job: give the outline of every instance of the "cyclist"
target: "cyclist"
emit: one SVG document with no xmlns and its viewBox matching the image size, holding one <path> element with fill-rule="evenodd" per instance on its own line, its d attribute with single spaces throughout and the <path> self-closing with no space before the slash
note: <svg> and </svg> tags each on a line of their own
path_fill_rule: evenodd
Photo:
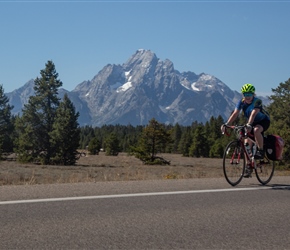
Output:
<svg viewBox="0 0 290 250">
<path fill-rule="evenodd" d="M 228 125 L 232 123 L 239 115 L 240 111 L 243 110 L 244 116 L 248 119 L 246 124 L 247 128 L 247 131 L 253 134 L 258 147 L 255 155 L 254 156 L 255 159 L 263 159 L 265 153 L 263 147 L 263 132 L 267 130 L 270 125 L 270 119 L 269 115 L 263 108 L 262 101 L 256 97 L 255 92 L 255 88 L 252 84 L 248 83 L 243 85 L 241 89 L 242 95 L 243 93 L 243 98 L 238 102 L 233 112 L 226 123 L 222 125 L 221 130 L 224 131 L 224 125 Z M 249 167 L 248 163 L 244 177 L 250 177 L 253 169 Z M 248 143 L 250 144 L 250 140 Z"/>
</svg>

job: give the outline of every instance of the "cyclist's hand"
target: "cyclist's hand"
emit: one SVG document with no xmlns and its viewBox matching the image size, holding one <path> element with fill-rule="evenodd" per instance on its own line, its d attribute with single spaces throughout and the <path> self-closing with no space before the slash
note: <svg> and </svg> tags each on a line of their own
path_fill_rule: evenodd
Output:
<svg viewBox="0 0 290 250">
<path fill-rule="evenodd" d="M 222 134 L 224 134 L 226 129 L 226 124 L 222 124 L 221 126 L 221 130 Z"/>
<path fill-rule="evenodd" d="M 249 124 L 244 125 L 246 126 L 247 132 L 251 132 L 253 127 L 252 125 L 248 123 Z"/>
</svg>

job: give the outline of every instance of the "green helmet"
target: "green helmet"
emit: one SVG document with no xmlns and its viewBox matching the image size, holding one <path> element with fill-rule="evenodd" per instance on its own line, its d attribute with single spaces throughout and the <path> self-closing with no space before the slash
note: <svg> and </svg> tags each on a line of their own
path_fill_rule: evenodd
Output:
<svg viewBox="0 0 290 250">
<path fill-rule="evenodd" d="M 243 85 L 241 89 L 241 92 L 244 93 L 248 92 L 249 93 L 255 93 L 255 88 L 252 84 L 248 83 L 244 85 Z"/>
</svg>

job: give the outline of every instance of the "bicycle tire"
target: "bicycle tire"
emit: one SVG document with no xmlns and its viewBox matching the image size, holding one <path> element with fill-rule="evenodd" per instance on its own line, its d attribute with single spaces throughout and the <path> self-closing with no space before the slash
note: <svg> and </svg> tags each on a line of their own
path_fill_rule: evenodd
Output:
<svg viewBox="0 0 290 250">
<path fill-rule="evenodd" d="M 255 171 L 257 180 L 263 185 L 264 185 L 268 184 L 271 180 L 273 176 L 275 168 L 275 162 L 268 159 L 266 155 L 265 158 L 262 160 L 256 160 L 256 166 Z"/>
<path fill-rule="evenodd" d="M 241 181 L 243 177 L 245 170 L 246 163 L 245 158 L 244 152 L 240 141 L 234 140 L 236 141 L 231 141 L 226 147 L 223 157 L 223 170 L 225 178 L 230 185 L 234 186 L 238 185 Z"/>
</svg>

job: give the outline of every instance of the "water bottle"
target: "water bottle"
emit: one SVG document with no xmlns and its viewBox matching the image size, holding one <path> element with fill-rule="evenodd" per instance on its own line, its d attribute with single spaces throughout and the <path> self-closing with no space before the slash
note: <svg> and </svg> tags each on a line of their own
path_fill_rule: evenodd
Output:
<svg viewBox="0 0 290 250">
<path fill-rule="evenodd" d="M 245 145 L 245 147 L 250 157 L 252 156 L 251 148 L 248 142 L 246 142 Z"/>
<path fill-rule="evenodd" d="M 253 146 L 253 155 L 257 154 L 256 153 L 257 148 L 255 144 Z"/>
</svg>

